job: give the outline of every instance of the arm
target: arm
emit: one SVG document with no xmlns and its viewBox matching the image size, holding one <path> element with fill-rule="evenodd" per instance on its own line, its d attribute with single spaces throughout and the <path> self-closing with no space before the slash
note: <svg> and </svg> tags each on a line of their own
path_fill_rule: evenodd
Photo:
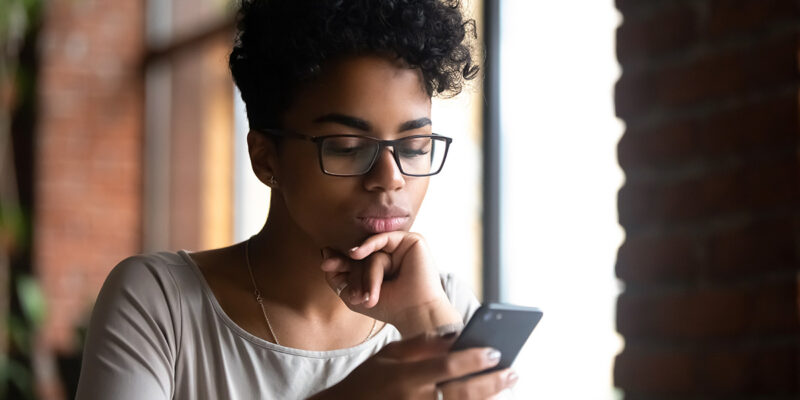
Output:
<svg viewBox="0 0 800 400">
<path fill-rule="evenodd" d="M 126 259 L 116 266 L 109 275 L 98 297 L 92 315 L 84 351 L 80 378 L 76 398 L 80 400 L 103 399 L 171 399 L 173 394 L 175 357 L 180 324 L 180 305 L 175 284 L 165 267 L 157 257 L 137 256 Z"/>
<path fill-rule="evenodd" d="M 308 400 L 348 399 L 353 400 L 395 398 L 413 398 L 436 399 L 439 391 L 445 399 L 463 399 L 467 398 L 482 399 L 491 398 L 514 384 L 516 380 L 510 370 L 506 369 L 470 377 L 466 376 L 489 368 L 497 364 L 500 354 L 490 348 L 475 348 L 453 352 L 448 351 L 457 335 L 453 334 L 443 336 L 424 334 L 413 338 L 392 342 L 359 366 L 345 379 L 333 386 L 313 396 Z"/>
<path fill-rule="evenodd" d="M 393 323 L 404 338 L 412 337 L 427 332 L 446 333 L 452 331 L 460 331 L 463 325 L 461 316 L 445 296 L 442 299 L 427 303 L 423 305 L 412 307 L 401 312 L 395 317 Z"/>
<path fill-rule="evenodd" d="M 439 274 L 433 265 L 429 249 L 422 235 L 401 231 L 379 233 L 368 238 L 359 246 L 352 248 L 345 254 L 333 252 L 329 249 L 323 249 L 323 260 L 321 267 L 330 286 L 351 310 L 388 322 L 395 326 L 405 338 L 416 336 L 424 332 L 434 332 L 459 329 L 463 323 L 462 317 L 449 300 Z"/>
</svg>

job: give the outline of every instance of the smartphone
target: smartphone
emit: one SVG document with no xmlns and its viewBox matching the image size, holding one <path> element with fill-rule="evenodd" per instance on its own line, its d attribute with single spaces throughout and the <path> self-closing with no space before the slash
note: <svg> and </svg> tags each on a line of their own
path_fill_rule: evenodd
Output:
<svg viewBox="0 0 800 400">
<path fill-rule="evenodd" d="M 485 303 L 475 312 L 452 346 L 451 351 L 461 350 L 476 347 L 491 347 L 497 349 L 501 352 L 501 359 L 498 365 L 490 369 L 480 372 L 485 373 L 510 367 L 521 349 L 540 320 L 543 314 L 538 308 L 496 303 Z"/>
</svg>

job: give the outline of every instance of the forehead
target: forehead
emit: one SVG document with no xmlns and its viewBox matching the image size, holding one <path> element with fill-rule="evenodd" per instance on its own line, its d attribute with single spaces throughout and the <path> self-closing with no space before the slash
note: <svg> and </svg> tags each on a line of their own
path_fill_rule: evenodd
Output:
<svg viewBox="0 0 800 400">
<path fill-rule="evenodd" d="M 341 114 L 363 119 L 379 130 L 387 129 L 407 121 L 430 116 L 430 98 L 425 89 L 420 70 L 408 68 L 389 58 L 377 56 L 354 56 L 335 61 L 325 65 L 319 78 L 301 88 L 296 95 L 292 105 L 287 111 L 285 121 L 286 125 L 304 129 L 313 129 L 313 121 L 321 116 L 329 114 Z"/>
</svg>

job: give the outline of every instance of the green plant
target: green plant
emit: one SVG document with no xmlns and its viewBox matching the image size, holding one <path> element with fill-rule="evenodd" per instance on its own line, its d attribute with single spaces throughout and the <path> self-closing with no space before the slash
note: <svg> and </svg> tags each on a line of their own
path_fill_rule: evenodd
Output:
<svg viewBox="0 0 800 400">
<path fill-rule="evenodd" d="M 42 0 L 1 0 L 0 5 L 0 398 L 19 397 L 31 399 L 35 397 L 33 372 L 31 366 L 32 337 L 42 320 L 45 308 L 42 292 L 30 272 L 29 256 L 30 250 L 30 217 L 19 201 L 18 188 L 12 148 L 12 122 L 19 107 L 33 96 L 33 75 L 30 68 L 21 57 L 22 51 L 35 35 L 41 13 Z M 12 268 L 23 264 L 23 268 Z"/>
<path fill-rule="evenodd" d="M 35 398 L 34 387 L 34 379 L 28 361 L 32 354 L 34 333 L 38 330 L 45 317 L 46 309 L 45 298 L 38 282 L 28 274 L 17 276 L 15 288 L 16 298 L 22 311 L 21 315 L 11 314 L 8 319 L 8 336 L 10 340 L 10 349 L 14 350 L 0 357 L 0 379 L 13 387 L 10 392 L 15 392 L 24 397 L 31 399 Z M 16 357 L 8 356 L 13 353 Z"/>
</svg>

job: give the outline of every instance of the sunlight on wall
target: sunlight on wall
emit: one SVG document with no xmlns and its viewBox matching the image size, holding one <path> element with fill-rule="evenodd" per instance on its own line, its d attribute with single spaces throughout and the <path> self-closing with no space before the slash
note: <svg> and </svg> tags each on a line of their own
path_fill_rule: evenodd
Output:
<svg viewBox="0 0 800 400">
<path fill-rule="evenodd" d="M 244 103 L 239 90 L 234 88 L 234 130 L 235 134 L 234 155 L 234 242 L 243 241 L 259 232 L 265 223 L 269 208 L 270 189 L 257 178 L 251 167 L 246 138 L 249 130 Z"/>
<path fill-rule="evenodd" d="M 480 300 L 482 296 L 482 276 L 481 272 L 482 254 L 482 211 L 481 207 L 482 173 L 482 132 L 483 92 L 481 79 L 466 81 L 462 93 L 452 98 L 433 97 L 431 111 L 433 132 L 454 138 L 441 174 L 431 177 L 427 194 L 412 230 L 421 233 L 426 237 L 439 270 L 453 273 L 468 285 Z M 468 0 L 463 3 L 465 14 L 475 18 L 479 32 L 482 28 L 482 19 L 480 11 L 484 5 L 482 0 Z M 482 53 L 483 48 L 476 48 L 477 53 Z"/>
<path fill-rule="evenodd" d="M 620 73 L 615 56 L 614 30 L 620 20 L 612 1 L 580 0 L 546 1 L 517 0 L 501 2 L 501 74 L 502 202 L 502 259 L 505 302 L 541 307 L 544 317 L 514 366 L 522 376 L 513 396 L 520 399 L 612 399 L 619 396 L 612 387 L 612 360 L 621 347 L 621 338 L 615 333 L 614 308 L 619 289 L 614 273 L 616 251 L 624 234 L 617 222 L 616 193 L 624 178 L 616 160 L 616 144 L 622 132 L 622 123 L 614 117 L 613 85 Z"/>
</svg>

